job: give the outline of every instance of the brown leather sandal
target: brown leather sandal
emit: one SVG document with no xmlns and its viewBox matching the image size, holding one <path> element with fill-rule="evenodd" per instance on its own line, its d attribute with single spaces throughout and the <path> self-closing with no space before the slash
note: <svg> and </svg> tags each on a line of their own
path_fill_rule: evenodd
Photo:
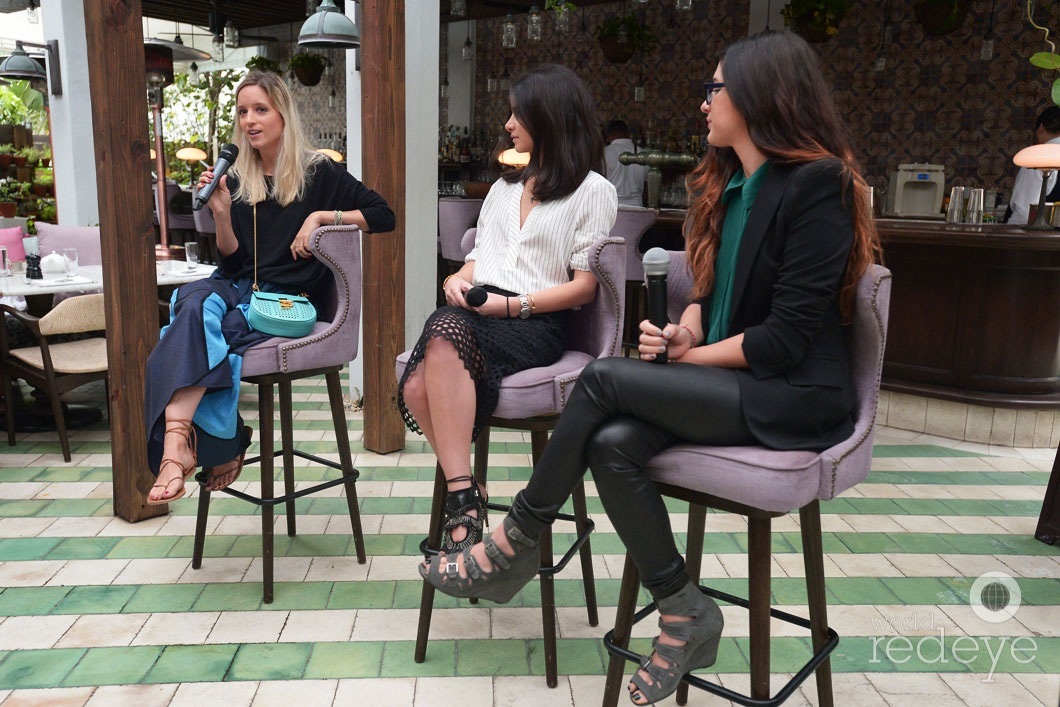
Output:
<svg viewBox="0 0 1060 707">
<path fill-rule="evenodd" d="M 175 465 L 180 468 L 182 485 L 179 491 L 171 496 L 153 499 L 148 495 L 146 501 L 147 505 L 163 505 L 182 498 L 186 493 L 186 481 L 195 471 L 197 464 L 197 446 L 195 429 L 191 420 L 182 419 L 180 420 L 166 420 L 166 426 L 165 435 L 178 434 L 184 438 L 192 455 L 192 460 L 189 466 L 183 466 L 176 459 L 164 458 L 160 465 L 160 472 L 168 465 Z M 163 488 L 164 492 L 176 481 L 175 477 L 165 484 L 156 484 L 150 488 Z"/>
<path fill-rule="evenodd" d="M 231 481 L 221 486 L 213 486 L 219 476 L 226 476 L 232 472 L 217 473 L 216 467 L 210 470 L 210 475 L 205 486 L 210 492 L 219 491 L 229 486 L 237 481 L 242 471 L 246 454 L 246 449 L 236 460 L 238 463 Z M 248 426 L 244 426 L 244 433 L 249 441 L 252 437 L 253 433 L 253 429 Z"/>
</svg>

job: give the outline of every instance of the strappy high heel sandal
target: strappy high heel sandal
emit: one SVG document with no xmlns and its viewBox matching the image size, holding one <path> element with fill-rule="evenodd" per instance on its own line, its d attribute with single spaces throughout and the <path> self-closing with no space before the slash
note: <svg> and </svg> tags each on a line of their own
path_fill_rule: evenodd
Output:
<svg viewBox="0 0 1060 707">
<path fill-rule="evenodd" d="M 488 525 L 486 500 L 472 476 L 462 476 L 447 480 L 447 484 L 462 481 L 471 481 L 471 486 L 466 489 L 446 492 L 444 530 L 441 544 L 441 551 L 449 555 L 454 555 L 482 541 L 484 525 Z M 463 527 L 467 530 L 465 537 L 458 542 L 452 539 L 452 531 L 458 527 Z M 472 511 L 477 511 L 477 517 L 468 514 Z"/>
<path fill-rule="evenodd" d="M 506 555 L 489 536 L 484 543 L 486 554 L 492 564 L 492 571 L 484 571 L 472 554 L 469 547 L 461 553 L 467 577 L 461 577 L 458 562 L 445 555 L 434 557 L 425 565 L 420 565 L 419 571 L 424 580 L 445 594 L 459 598 L 478 598 L 506 604 L 538 573 L 539 563 L 538 542 L 522 532 L 507 515 L 502 524 L 502 528 L 513 550 L 513 555 Z"/>
<path fill-rule="evenodd" d="M 182 498 L 186 493 L 186 481 L 195 471 L 197 464 L 197 451 L 196 432 L 191 420 L 185 419 L 179 420 L 166 420 L 165 425 L 165 435 L 176 434 L 181 436 L 185 441 L 192 455 L 191 463 L 187 466 L 181 465 L 178 460 L 171 458 L 163 458 L 159 468 L 159 473 L 168 465 L 176 465 L 180 470 L 183 484 L 180 490 L 172 496 L 152 500 L 149 495 L 146 501 L 147 505 L 163 505 Z M 176 480 L 176 476 L 165 484 L 155 484 L 152 488 L 162 488 L 164 493 Z"/>
<path fill-rule="evenodd" d="M 724 624 L 722 613 L 713 599 L 701 592 L 698 586 L 690 581 L 676 593 L 657 602 L 660 617 L 658 623 L 660 629 L 671 638 L 685 642 L 680 646 L 665 644 L 657 639 L 653 641 L 654 653 L 665 661 L 666 667 L 655 664 L 650 655 L 643 661 L 641 668 L 651 679 L 650 685 L 637 671 L 631 679 L 629 692 L 631 701 L 637 705 L 654 704 L 675 692 L 685 674 L 697 669 L 714 665 Z M 663 614 L 672 616 L 689 617 L 684 621 L 664 622 Z"/>
</svg>

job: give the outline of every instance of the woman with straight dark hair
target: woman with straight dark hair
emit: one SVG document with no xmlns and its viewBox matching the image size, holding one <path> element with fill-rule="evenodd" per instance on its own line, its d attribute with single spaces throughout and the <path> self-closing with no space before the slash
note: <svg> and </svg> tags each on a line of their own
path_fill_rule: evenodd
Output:
<svg viewBox="0 0 1060 707">
<path fill-rule="evenodd" d="M 352 224 L 365 231 L 384 232 L 394 229 L 394 214 L 384 199 L 340 166 L 313 149 L 304 134 L 296 105 L 282 77 L 272 72 L 250 71 L 237 86 L 233 142 L 240 152 L 228 175 L 222 176 L 208 203 L 216 222 L 220 265 L 210 278 L 184 285 L 172 294 L 170 322 L 147 361 L 145 401 L 148 466 L 157 479 L 146 500 L 151 505 L 168 503 L 185 496 L 187 480 L 199 465 L 213 467 L 206 487 L 213 491 L 228 487 L 240 474 L 252 433 L 238 413 L 239 380 L 244 350 L 270 337 L 251 328 L 245 315 L 256 279 L 264 292 L 304 292 L 313 300 L 331 283 L 331 271 L 309 251 L 309 237 L 318 226 Z M 214 180 L 213 170 L 206 170 L 199 178 L 199 189 Z"/>
<path fill-rule="evenodd" d="M 519 371 L 553 364 L 564 351 L 567 311 L 592 301 L 598 284 L 589 269 L 588 250 L 593 241 L 609 234 L 618 213 L 615 189 L 600 173 L 603 147 L 592 97 L 582 81 L 569 68 L 546 64 L 516 79 L 510 93 L 511 115 L 505 125 L 517 152 L 529 154 L 529 163 L 494 183 L 481 207 L 475 245 L 460 270 L 442 282 L 446 303 L 429 317 L 399 383 L 398 404 L 409 428 L 425 434 L 448 481 L 442 549 L 449 554 L 480 542 L 486 514 L 485 495 L 472 478 L 470 466 L 471 444 L 497 404 L 501 379 Z M 489 294 L 483 303 L 470 304 L 465 296 L 473 286 L 482 286 Z"/>
<path fill-rule="evenodd" d="M 486 542 L 454 558 L 440 557 L 420 570 L 429 582 L 449 595 L 507 601 L 538 572 L 537 538 L 552 521 L 588 466 L 608 516 L 638 567 L 644 585 L 659 606 L 661 631 L 651 660 L 631 678 L 630 695 L 635 704 L 651 704 L 673 693 L 684 673 L 714 664 L 724 622 L 718 606 L 691 582 L 676 547 L 663 499 L 644 469 L 653 456 L 674 444 L 761 445 L 776 449 L 824 450 L 851 435 L 856 396 L 844 339 L 844 323 L 851 321 L 857 280 L 880 254 L 866 186 L 858 171 L 850 143 L 812 49 L 797 34 L 765 33 L 734 43 L 721 58 L 701 105 L 708 128 L 708 152 L 687 180 L 691 202 L 684 233 L 697 297 L 678 322 L 661 328 L 641 322 L 640 361 L 620 357 L 595 361 L 583 372 L 526 489 L 519 493 L 502 525 Z M 664 351 L 672 365 L 646 365 Z"/>
</svg>

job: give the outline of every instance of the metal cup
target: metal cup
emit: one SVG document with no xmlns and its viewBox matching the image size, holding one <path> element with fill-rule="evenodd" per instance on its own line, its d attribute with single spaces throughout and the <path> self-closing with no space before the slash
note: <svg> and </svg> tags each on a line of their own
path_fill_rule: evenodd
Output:
<svg viewBox="0 0 1060 707">
<path fill-rule="evenodd" d="M 952 186 L 951 193 L 946 215 L 946 223 L 957 224 L 962 223 L 964 216 L 965 209 L 966 189 L 962 186 Z"/>
<path fill-rule="evenodd" d="M 963 221 L 965 223 L 975 225 L 981 225 L 983 218 L 984 196 L 984 189 L 980 188 L 974 188 L 966 190 L 966 209 Z"/>
</svg>

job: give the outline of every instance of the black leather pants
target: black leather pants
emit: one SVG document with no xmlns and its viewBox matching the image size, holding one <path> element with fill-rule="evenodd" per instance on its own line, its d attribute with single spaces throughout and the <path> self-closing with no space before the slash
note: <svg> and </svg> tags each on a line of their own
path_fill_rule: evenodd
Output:
<svg viewBox="0 0 1060 707">
<path fill-rule="evenodd" d="M 714 445 L 735 445 L 756 443 L 744 421 L 738 382 L 733 370 L 686 364 L 655 364 L 627 358 L 611 358 L 594 361 L 582 373 L 578 383 L 526 488 L 515 497 L 510 516 L 530 537 L 537 537 L 554 519 L 588 467 L 592 472 L 599 495 L 611 522 L 639 568 L 643 585 L 658 599 L 678 591 L 687 581 L 683 560 L 676 547 L 663 498 L 644 470 L 650 459 L 665 448 L 684 442 Z"/>
</svg>

